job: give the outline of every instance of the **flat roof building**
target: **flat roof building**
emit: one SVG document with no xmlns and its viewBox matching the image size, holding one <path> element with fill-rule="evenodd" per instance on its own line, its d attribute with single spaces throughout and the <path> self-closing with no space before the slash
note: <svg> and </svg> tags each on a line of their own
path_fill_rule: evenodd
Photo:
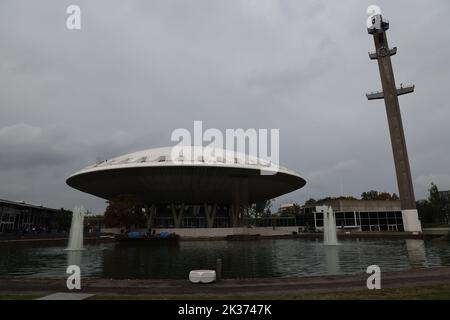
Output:
<svg viewBox="0 0 450 320">
<path fill-rule="evenodd" d="M 317 206 L 331 206 L 336 216 L 336 224 L 337 228 L 346 229 L 352 229 L 358 231 L 404 231 L 403 220 L 400 201 L 394 200 L 374 200 L 340 199 L 330 199 L 307 205 L 302 206 L 302 225 L 311 230 L 321 230 L 323 227 L 323 214 L 317 210 Z"/>
<path fill-rule="evenodd" d="M 450 202 L 450 190 L 446 190 L 448 191 L 439 191 L 439 195 L 444 201 L 449 202 Z"/>
<path fill-rule="evenodd" d="M 23 201 L 18 202 L 14 201 L 0 199 L 0 234 L 23 232 L 23 233 L 32 232 L 49 232 L 53 228 L 57 228 L 59 227 L 56 221 L 56 214 L 63 212 L 68 214 L 70 211 L 45 207 L 41 205 L 28 204 Z"/>
</svg>

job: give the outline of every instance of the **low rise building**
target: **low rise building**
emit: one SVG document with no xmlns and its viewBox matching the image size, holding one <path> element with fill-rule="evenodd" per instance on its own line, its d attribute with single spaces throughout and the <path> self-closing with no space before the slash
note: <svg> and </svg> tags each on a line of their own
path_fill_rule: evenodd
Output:
<svg viewBox="0 0 450 320">
<path fill-rule="evenodd" d="M 61 217 L 57 214 L 66 215 L 65 220 L 70 219 L 70 212 L 62 209 L 56 209 L 45 207 L 41 205 L 35 205 L 26 203 L 22 201 L 20 202 L 0 199 L 0 234 L 11 233 L 16 233 L 20 232 L 24 233 L 31 232 L 49 232 L 53 229 L 59 231 L 61 224 Z"/>
<path fill-rule="evenodd" d="M 446 190 L 448 191 L 439 191 L 439 194 L 440 198 L 446 202 L 450 203 L 450 190 Z"/>
<path fill-rule="evenodd" d="M 404 231 L 402 214 L 400 205 L 400 201 L 392 200 L 368 200 L 346 199 L 331 199 L 317 202 L 317 203 L 305 205 L 302 208 L 299 224 L 304 226 L 307 231 L 321 230 L 323 227 L 323 213 L 317 211 L 317 206 L 331 206 L 336 216 L 336 227 L 344 230 L 367 231 Z"/>
</svg>

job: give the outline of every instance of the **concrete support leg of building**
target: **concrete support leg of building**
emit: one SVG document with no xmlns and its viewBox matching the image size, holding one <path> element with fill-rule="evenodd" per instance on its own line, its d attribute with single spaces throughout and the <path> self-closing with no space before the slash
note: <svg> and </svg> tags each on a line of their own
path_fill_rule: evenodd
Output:
<svg viewBox="0 0 450 320">
<path fill-rule="evenodd" d="M 194 217 L 197 217 L 199 215 L 201 207 L 200 205 L 196 205 L 192 206 L 192 212 Z"/>
<path fill-rule="evenodd" d="M 171 206 L 173 219 L 174 219 L 174 223 L 176 228 L 180 228 L 181 226 L 181 222 L 183 218 L 184 208 L 185 210 L 185 205 L 184 203 L 179 206 L 178 209 L 172 202 Z"/>
<path fill-rule="evenodd" d="M 231 207 L 231 213 L 232 223 L 233 227 L 240 227 L 242 223 L 242 212 L 243 206 L 239 204 L 233 204 Z"/>
<path fill-rule="evenodd" d="M 411 209 L 409 210 L 402 210 L 402 214 L 404 229 L 405 232 L 422 232 L 422 229 L 420 221 L 418 217 L 418 213 L 416 209 Z"/>
<path fill-rule="evenodd" d="M 205 202 L 204 207 L 205 214 L 207 221 L 207 227 L 209 228 L 213 228 L 214 224 L 214 221 L 216 213 L 217 204 L 215 202 L 213 205 L 209 205 L 206 203 Z"/>
<path fill-rule="evenodd" d="M 146 206 L 147 223 L 147 228 L 149 229 L 153 228 L 154 223 L 154 219 L 156 215 L 156 207 L 153 203 L 150 207 L 148 206 Z"/>
<path fill-rule="evenodd" d="M 234 204 L 232 204 L 229 209 L 230 216 L 231 218 L 232 227 L 236 227 L 238 226 L 237 221 L 237 216 L 238 206 Z"/>
</svg>

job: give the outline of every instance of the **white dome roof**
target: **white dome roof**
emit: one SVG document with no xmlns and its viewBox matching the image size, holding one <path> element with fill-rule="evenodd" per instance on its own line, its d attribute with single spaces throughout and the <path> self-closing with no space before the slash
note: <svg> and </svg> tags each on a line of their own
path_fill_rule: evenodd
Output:
<svg viewBox="0 0 450 320">
<path fill-rule="evenodd" d="M 150 149 L 128 154 L 98 163 L 82 170 L 69 177 L 66 182 L 70 186 L 81 191 L 106 199 L 123 194 L 131 194 L 136 196 L 147 203 L 202 203 L 206 202 L 225 203 L 231 203 L 238 198 L 246 199 L 245 203 L 252 203 L 273 198 L 296 190 L 304 186 L 306 182 L 303 178 L 291 171 L 252 156 L 225 150 L 190 146 L 188 147 L 174 147 Z"/>
<path fill-rule="evenodd" d="M 296 175 L 293 171 L 264 159 L 238 152 L 217 148 L 194 146 L 177 146 L 175 147 L 165 147 L 148 149 L 127 154 L 96 163 L 74 174 L 73 176 L 83 173 L 104 170 L 143 167 L 184 166 L 227 167 L 253 169 L 266 171 L 281 172 Z"/>
</svg>

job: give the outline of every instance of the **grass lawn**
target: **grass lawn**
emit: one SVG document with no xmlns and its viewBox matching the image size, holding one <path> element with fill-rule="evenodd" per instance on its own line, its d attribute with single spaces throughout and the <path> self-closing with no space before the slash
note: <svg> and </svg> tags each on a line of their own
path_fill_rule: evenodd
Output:
<svg viewBox="0 0 450 320">
<path fill-rule="evenodd" d="M 142 295 L 96 295 L 90 298 L 90 300 L 226 300 L 224 299 L 235 300 L 245 299 L 254 300 L 415 300 L 425 300 L 429 299 L 438 300 L 450 300 L 450 284 L 444 284 L 442 285 L 398 288 L 375 290 L 353 291 L 345 291 L 314 293 L 293 293 L 281 295 L 245 295 L 221 296 L 199 295 L 160 296 Z M 0 300 L 31 300 L 44 296 L 42 295 L 17 295 L 4 295 L 0 294 Z"/>
<path fill-rule="evenodd" d="M 31 295 L 33 294 L 21 295 L 16 294 L 14 295 L 6 295 L 0 294 L 0 300 L 33 300 L 42 297 L 42 295 Z"/>
<path fill-rule="evenodd" d="M 400 288 L 376 290 L 317 293 L 306 293 L 279 295 L 246 295 L 224 296 L 160 296 L 130 295 L 126 296 L 116 295 L 98 295 L 90 298 L 96 300 L 151 300 L 155 299 L 164 300 L 193 300 L 197 299 L 204 300 L 220 300 L 225 299 L 238 300 L 242 299 L 261 300 L 351 300 L 404 300 L 417 299 L 422 300 L 429 299 L 450 300 L 450 284 L 444 284 L 446 285 Z"/>
</svg>

